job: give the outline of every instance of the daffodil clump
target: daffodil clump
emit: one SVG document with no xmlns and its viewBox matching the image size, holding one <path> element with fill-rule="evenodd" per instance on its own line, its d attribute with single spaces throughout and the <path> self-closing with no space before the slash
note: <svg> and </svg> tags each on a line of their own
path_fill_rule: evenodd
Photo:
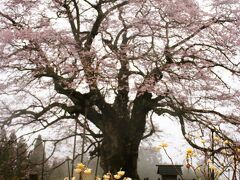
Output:
<svg viewBox="0 0 240 180">
<path fill-rule="evenodd" d="M 124 175 L 125 175 L 125 171 L 119 170 L 121 171 L 119 171 L 114 175 L 113 175 L 109 172 L 105 174 L 104 174 L 102 179 L 105 180 L 117 180 L 122 178 L 124 179 L 122 180 L 131 180 L 133 179 L 129 177 L 125 177 L 123 178 Z M 97 177 L 96 176 L 96 180 L 101 180 L 101 178 Z"/>
<path fill-rule="evenodd" d="M 95 180 L 116 180 L 120 179 L 125 180 L 132 180 L 132 178 L 128 177 L 122 177 L 125 175 L 125 171 L 122 171 L 121 169 L 114 175 L 113 175 L 109 172 L 105 174 L 104 174 L 102 178 L 98 176 L 97 176 Z M 86 167 L 83 163 L 78 163 L 80 164 L 77 164 L 75 169 L 74 170 L 75 173 L 81 175 L 83 173 L 87 175 L 89 175 L 93 172 L 92 171 L 91 169 Z M 76 177 L 72 177 L 71 180 L 76 180 Z M 69 180 L 69 178 L 67 177 L 65 177 L 64 180 Z"/>
<path fill-rule="evenodd" d="M 69 177 L 65 177 L 64 180 L 69 180 Z M 76 180 L 76 178 L 74 177 L 72 177 L 71 180 Z"/>
<path fill-rule="evenodd" d="M 75 169 L 74 168 L 75 173 L 79 174 L 82 173 L 83 173 L 87 175 L 91 174 L 92 170 L 91 169 L 86 167 L 83 163 L 79 163 L 79 165 L 78 163 Z"/>
<path fill-rule="evenodd" d="M 118 173 L 114 175 L 115 180 L 116 179 L 120 179 L 123 175 L 124 177 L 125 171 L 121 171 L 121 170 L 117 172 Z"/>
<path fill-rule="evenodd" d="M 92 172 L 93 171 L 82 163 L 78 163 L 76 166 L 76 168 L 74 170 L 75 173 L 80 175 L 81 173 L 82 175 L 82 173 L 86 175 L 90 175 Z M 76 180 L 76 177 L 72 177 L 71 180 Z M 64 180 L 69 180 L 69 178 L 67 177 L 65 177 Z"/>
</svg>

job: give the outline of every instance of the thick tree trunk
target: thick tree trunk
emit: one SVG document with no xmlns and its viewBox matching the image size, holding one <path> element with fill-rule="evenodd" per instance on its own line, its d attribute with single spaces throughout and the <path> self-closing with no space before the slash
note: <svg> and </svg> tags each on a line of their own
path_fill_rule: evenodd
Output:
<svg viewBox="0 0 240 180">
<path fill-rule="evenodd" d="M 137 172 L 137 168 L 138 150 L 138 145 L 134 145 L 134 144 L 128 141 L 124 141 L 119 139 L 122 137 L 114 137 L 114 143 L 107 142 L 105 141 L 103 142 L 101 158 L 101 165 L 105 172 L 109 171 L 114 174 L 115 173 L 121 169 L 125 171 L 127 176 L 135 179 L 139 179 Z"/>
<path fill-rule="evenodd" d="M 106 121 L 103 134 L 104 134 L 104 137 L 101 149 L 101 166 L 104 170 L 106 172 L 110 171 L 113 174 L 121 169 L 126 172 L 126 176 L 131 178 L 135 180 L 140 180 L 137 171 L 138 149 L 144 132 L 145 122 L 146 115 L 142 113 L 140 114 L 143 115 L 138 118 L 131 119 L 125 120 L 127 119 L 117 119 Z"/>
</svg>

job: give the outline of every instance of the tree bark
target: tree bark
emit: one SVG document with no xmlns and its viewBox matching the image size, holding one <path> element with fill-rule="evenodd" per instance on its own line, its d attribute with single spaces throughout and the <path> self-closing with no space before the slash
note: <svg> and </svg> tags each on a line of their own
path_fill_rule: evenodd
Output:
<svg viewBox="0 0 240 180">
<path fill-rule="evenodd" d="M 136 106 L 132 111 L 131 117 L 126 113 L 122 115 L 115 113 L 115 118 L 109 119 L 104 120 L 104 127 L 103 134 L 104 136 L 101 148 L 101 166 L 104 170 L 105 173 L 109 171 L 114 174 L 121 169 L 126 172 L 126 176 L 131 178 L 135 180 L 139 180 L 140 179 L 137 172 L 138 150 L 140 143 L 144 133 L 146 121 L 146 116 L 149 110 L 143 110 L 144 105 L 138 108 Z"/>
<path fill-rule="evenodd" d="M 137 171 L 137 170 L 138 148 L 142 137 L 142 134 L 135 134 L 137 135 L 133 137 L 129 137 L 131 133 L 127 132 L 133 128 L 129 128 L 117 127 L 117 126 L 114 122 L 107 124 L 104 130 L 110 132 L 108 133 L 104 133 L 103 144 L 102 142 L 101 153 L 101 165 L 105 172 L 109 171 L 113 174 L 120 170 L 121 169 L 125 171 L 127 176 L 132 178 L 135 179 L 139 179 Z"/>
</svg>

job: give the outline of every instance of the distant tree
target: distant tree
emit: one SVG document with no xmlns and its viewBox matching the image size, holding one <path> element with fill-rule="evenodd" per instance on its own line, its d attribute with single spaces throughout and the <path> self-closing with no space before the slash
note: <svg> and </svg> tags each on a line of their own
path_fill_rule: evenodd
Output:
<svg viewBox="0 0 240 180">
<path fill-rule="evenodd" d="M 13 180 L 21 178 L 26 176 L 27 172 L 28 163 L 27 150 L 27 146 L 24 139 L 22 138 L 18 141 L 15 132 L 12 132 L 8 138 L 5 129 L 2 129 L 0 135 L 1 133 L 0 142 L 0 176 L 1 176 L 5 179 Z"/>
<path fill-rule="evenodd" d="M 34 145 L 34 148 L 30 155 L 30 162 L 34 164 L 42 164 L 43 160 L 44 153 L 45 153 L 44 149 L 43 142 L 41 135 L 39 135 L 36 139 L 36 141 Z"/>
<path fill-rule="evenodd" d="M 16 167 L 17 163 L 16 165 L 17 157 L 17 137 L 15 133 L 16 132 L 12 132 L 9 137 L 8 143 L 7 144 L 7 148 L 6 150 L 8 154 L 8 160 L 7 162 L 8 166 L 5 171 L 9 172 L 8 173 L 7 177 L 10 178 L 12 175 L 12 179 L 16 179 L 16 171 L 17 165 Z"/>
<path fill-rule="evenodd" d="M 29 171 L 29 161 L 27 147 L 28 147 L 25 141 L 26 140 L 22 138 L 21 137 L 17 143 L 16 156 L 16 176 L 19 177 L 25 177 Z"/>
<path fill-rule="evenodd" d="M 1 141 L 0 158 L 0 173 L 3 177 L 5 179 L 12 179 L 15 177 L 16 159 L 16 137 L 15 133 L 11 133 L 9 139 L 7 136 L 5 130 L 2 130 L 1 136 L 2 135 Z"/>
<path fill-rule="evenodd" d="M 29 160 L 30 162 L 30 166 L 31 172 L 36 173 L 37 173 L 39 177 L 42 175 L 42 167 L 45 160 L 45 152 L 43 142 L 41 135 L 37 135 L 39 136 L 37 137 L 34 145 L 34 148 L 30 154 Z"/>
<path fill-rule="evenodd" d="M 7 137 L 5 129 L 1 129 L 0 134 L 0 175 L 3 180 L 4 177 L 5 179 L 8 174 L 4 171 L 6 171 L 5 167 L 6 168 L 9 155 L 8 156 L 7 145 Z"/>
<path fill-rule="evenodd" d="M 104 0 L 6 0 L 1 4 L 0 17 L 0 87 L 1 97 L 7 100 L 1 104 L 1 120 L 4 125 L 11 126 L 31 127 L 29 133 L 35 133 L 44 129 L 68 126 L 78 124 L 78 127 L 85 127 L 88 136 L 93 141 L 101 142 L 100 152 L 101 160 L 101 165 L 105 172 L 109 170 L 116 172 L 121 168 L 126 171 L 126 175 L 139 180 L 137 169 L 138 152 L 141 141 L 155 132 L 154 127 L 162 123 L 151 123 L 151 114 L 162 116 L 168 116 L 180 122 L 182 133 L 187 142 L 195 148 L 213 154 L 225 149 L 232 151 L 239 147 L 238 142 L 240 119 L 239 97 L 240 65 L 239 55 L 240 37 L 240 15 L 239 0 Z M 231 145 L 224 145 L 214 150 L 196 143 L 191 137 L 199 133 L 206 134 L 211 130 L 222 139 L 230 141 Z M 58 139 L 65 139 L 73 134 L 69 132 Z"/>
</svg>

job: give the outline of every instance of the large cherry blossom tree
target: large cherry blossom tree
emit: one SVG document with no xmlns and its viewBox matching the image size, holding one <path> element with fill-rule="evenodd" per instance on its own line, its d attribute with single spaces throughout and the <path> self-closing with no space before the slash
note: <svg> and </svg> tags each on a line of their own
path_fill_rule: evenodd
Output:
<svg viewBox="0 0 240 180">
<path fill-rule="evenodd" d="M 156 127 L 151 118 L 152 114 L 172 117 L 180 122 L 182 132 L 187 142 L 195 148 L 210 153 L 219 153 L 226 148 L 231 155 L 239 145 L 238 142 L 240 118 L 239 94 L 240 74 L 239 56 L 240 38 L 240 0 L 209 0 L 205 1 L 183 0 L 32 0 L 5 0 L 1 6 L 0 15 L 0 60 L 1 86 L 1 124 L 7 127 L 31 127 L 32 133 L 52 127 L 64 127 L 65 124 L 74 126 L 75 122 L 86 129 L 86 134 L 101 142 L 100 153 L 101 165 L 105 171 L 117 172 L 120 168 L 126 171 L 127 176 L 138 179 L 137 168 L 138 149 L 141 140 L 153 134 Z M 210 132 L 214 132 L 216 136 L 229 142 L 217 147 L 214 151 L 210 148 L 197 143 L 192 137 L 197 133 L 203 136 Z M 87 123 L 82 122 L 81 117 L 85 117 Z"/>
</svg>

